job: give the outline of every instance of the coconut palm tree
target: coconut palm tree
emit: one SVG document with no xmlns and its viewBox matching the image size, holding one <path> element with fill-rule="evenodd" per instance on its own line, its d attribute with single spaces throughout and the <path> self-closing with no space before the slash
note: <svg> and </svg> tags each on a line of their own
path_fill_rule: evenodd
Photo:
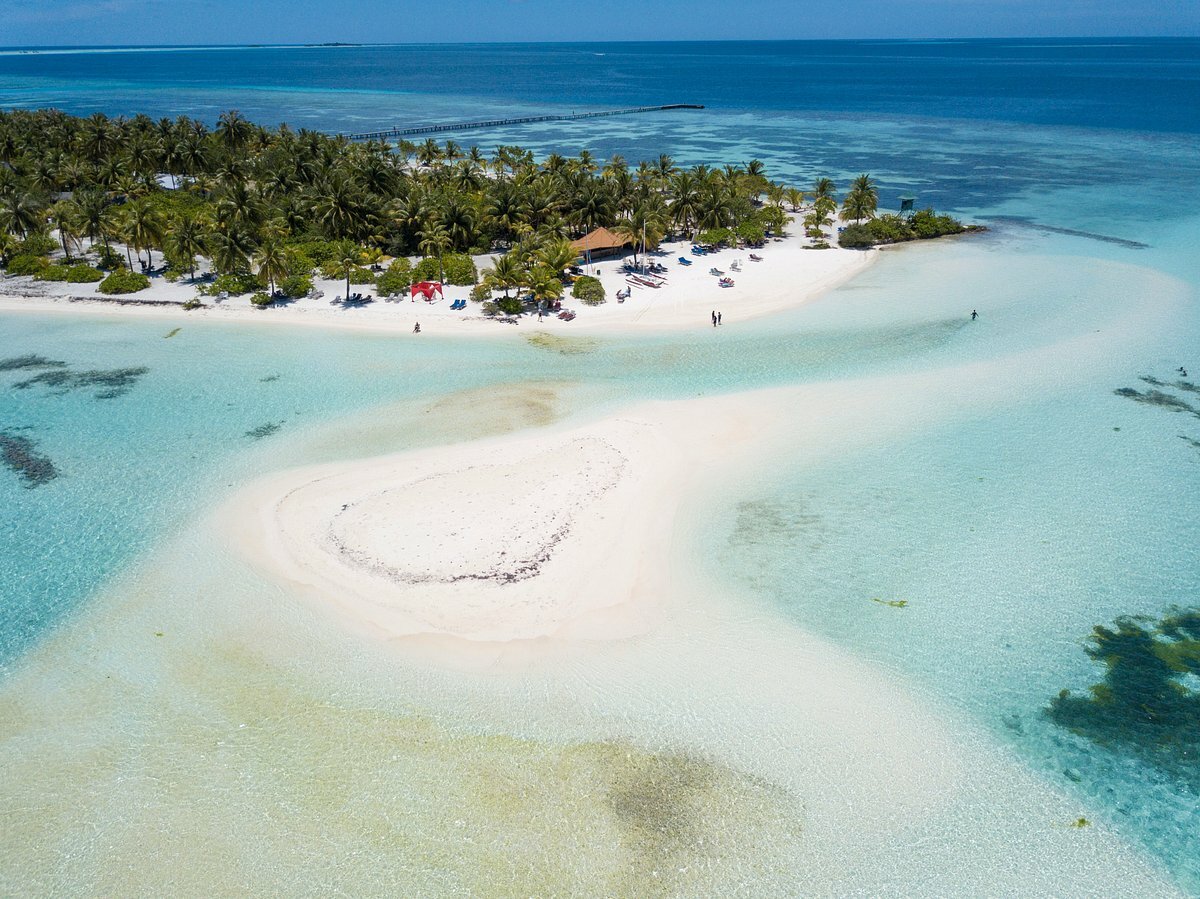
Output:
<svg viewBox="0 0 1200 899">
<path fill-rule="evenodd" d="M 509 289 L 520 287 L 525 279 L 526 270 L 515 254 L 510 252 L 505 254 L 497 259 L 493 267 L 485 272 L 484 279 L 490 288 L 503 290 L 505 298 L 509 298 Z"/>
<path fill-rule="evenodd" d="M 557 273 L 561 277 L 564 270 L 578 259 L 579 253 L 571 241 L 564 238 L 554 238 L 543 244 L 535 251 L 534 255 L 539 264 Z"/>
<path fill-rule="evenodd" d="M 437 257 L 439 265 L 439 275 L 441 283 L 445 284 L 443 261 L 443 255 L 452 248 L 452 240 L 442 224 L 438 222 L 430 222 L 420 233 L 420 242 L 418 248 L 426 257 Z"/>
<path fill-rule="evenodd" d="M 312 199 L 311 210 L 313 217 L 332 239 L 344 239 L 358 237 L 365 222 L 363 194 L 351 178 L 339 174 L 320 187 Z"/>
<path fill-rule="evenodd" d="M 120 216 L 120 225 L 121 233 L 126 244 L 127 256 L 132 269 L 132 257 L 128 256 L 131 248 L 141 261 L 140 252 L 144 249 L 147 253 L 146 267 L 152 265 L 151 250 L 160 244 L 164 230 L 161 216 L 155 208 L 145 201 L 136 201 L 123 206 Z"/>
<path fill-rule="evenodd" d="M 220 273 L 234 273 L 247 271 L 250 258 L 255 251 L 256 245 L 252 236 L 243 226 L 233 225 L 227 227 L 216 226 L 209 232 L 206 242 L 208 253 L 215 269 Z"/>
<path fill-rule="evenodd" d="M 561 277 L 561 273 L 542 265 L 537 265 L 529 271 L 526 283 L 534 298 L 540 304 L 547 304 L 561 297 L 563 292 L 563 283 Z"/>
<path fill-rule="evenodd" d="M 843 204 L 843 212 L 848 218 L 853 218 L 856 223 L 865 218 L 873 218 L 877 210 L 878 202 L 878 193 L 875 184 L 868 174 L 863 174 L 854 180 Z"/>
<path fill-rule="evenodd" d="M 266 280 L 270 296 L 274 297 L 276 284 L 290 274 L 290 260 L 285 247 L 279 238 L 273 235 L 264 239 L 255 253 L 254 260 L 259 278 Z M 349 285 L 349 280 L 347 286 L 347 296 Z"/>
<path fill-rule="evenodd" d="M 217 136 L 225 148 L 231 155 L 248 145 L 254 135 L 255 129 L 253 125 L 241 116 L 237 110 L 230 110 L 221 114 L 218 120 L 216 131 Z"/>
<path fill-rule="evenodd" d="M 833 200 L 836 204 L 836 188 L 832 180 L 825 177 L 821 177 L 814 182 L 813 195 L 814 201 L 823 198 Z"/>
<path fill-rule="evenodd" d="M 0 195 L 0 230 L 17 235 L 21 240 L 45 226 L 45 206 L 40 196 L 29 191 L 12 191 Z"/>
<path fill-rule="evenodd" d="M 338 275 L 346 278 L 346 287 L 345 298 L 350 299 L 351 274 L 360 266 L 361 250 L 352 243 L 347 241 L 342 244 L 334 261 L 334 269 Z"/>
<path fill-rule="evenodd" d="M 56 202 L 49 209 L 50 218 L 58 232 L 61 246 L 67 262 L 71 262 L 71 246 L 77 246 L 76 234 L 81 215 L 80 207 L 72 200 L 64 199 Z"/>
<path fill-rule="evenodd" d="M 163 243 L 165 253 L 174 265 L 186 261 L 190 278 L 195 279 L 196 257 L 205 252 L 205 226 L 201 219 L 194 215 L 182 214 L 169 219 Z"/>
</svg>

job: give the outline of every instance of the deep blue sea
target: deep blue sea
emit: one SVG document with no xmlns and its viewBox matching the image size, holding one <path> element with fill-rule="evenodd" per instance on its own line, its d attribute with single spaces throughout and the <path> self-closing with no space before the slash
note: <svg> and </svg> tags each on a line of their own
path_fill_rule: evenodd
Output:
<svg viewBox="0 0 1200 899">
<path fill-rule="evenodd" d="M 59 479 L 35 488 L 0 468 L 0 680 L 51 634 L 86 625 L 90 601 L 166 534 L 177 535 L 216 492 L 271 466 L 378 450 L 367 442 L 299 449 L 288 440 L 401 400 L 415 402 L 526 381 L 584 385 L 580 408 L 650 397 L 679 398 L 771 386 L 920 372 L 1021 355 L 1099 331 L 1137 333 L 1081 375 L 1049 366 L 1005 398 L 813 466 L 780 458 L 772 483 L 747 485 L 747 501 L 798 526 L 748 548 L 744 534 L 712 554 L 713 576 L 762 596 L 795 622 L 918 684 L 1162 863 L 1183 891 L 1200 896 L 1200 760 L 1154 765 L 1145 747 L 1099 746 L 1052 724 L 1043 712 L 1061 688 L 1084 691 L 1104 674 L 1082 649 L 1091 628 L 1121 616 L 1200 606 L 1200 411 L 1135 402 L 1112 391 L 1178 381 L 1177 367 L 1200 367 L 1200 39 L 777 42 L 125 49 L 0 51 L 0 108 L 53 106 L 74 114 L 216 117 L 234 107 L 253 120 L 337 132 L 671 103 L 704 104 L 702 109 L 441 134 L 488 151 L 501 144 L 638 161 L 669 153 L 681 164 L 763 161 L 771 178 L 802 186 L 825 174 L 840 184 L 863 171 L 877 179 L 885 209 L 905 195 L 993 226 L 979 241 L 896 254 L 813 307 L 752 325 L 714 350 L 686 335 L 602 342 L 579 355 L 554 354 L 524 343 L 431 341 L 414 350 L 377 336 L 192 325 L 166 340 L 167 325 L 0 315 L 0 361 L 32 352 L 65 362 L 75 372 L 144 367 L 121 395 L 107 397 L 84 377 L 69 391 L 17 386 L 29 373 L 0 371 L 0 432 L 28 438 L 59 467 Z M 738 509 L 713 512 L 709 535 L 738 534 Z M 987 331 L 961 329 L 959 309 L 982 308 Z M 863 604 L 867 595 L 910 599 L 906 610 Z M 1192 388 L 1161 388 L 1200 409 Z M 250 436 L 262 424 L 282 425 L 275 436 Z M 1195 673 L 1177 687 L 1196 692 Z"/>
</svg>

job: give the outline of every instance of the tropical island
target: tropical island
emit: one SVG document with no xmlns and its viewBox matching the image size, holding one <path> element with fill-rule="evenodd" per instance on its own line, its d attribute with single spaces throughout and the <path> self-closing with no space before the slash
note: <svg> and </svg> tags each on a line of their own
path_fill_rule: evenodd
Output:
<svg viewBox="0 0 1200 899">
<path fill-rule="evenodd" d="M 653 297 L 676 313 L 662 318 L 690 322 L 740 282 L 753 299 L 738 311 L 759 315 L 826 289 L 861 269 L 863 247 L 971 231 L 955 219 L 926 209 L 905 216 L 879 213 L 878 190 L 868 174 L 856 178 L 842 197 L 832 179 L 820 178 L 808 189 L 770 181 L 763 164 L 679 167 L 669 155 L 633 166 L 618 155 L 602 163 L 585 150 L 574 158 L 553 154 L 540 161 L 520 146 L 500 146 L 492 155 L 453 142 L 362 142 L 282 125 L 271 131 L 230 110 L 211 129 L 196 119 L 73 117 L 55 110 L 0 112 L 0 265 L 5 270 L 4 295 L 31 300 L 100 300 L 183 309 L 288 306 L 362 307 L 376 300 L 422 300 L 419 314 L 513 321 L 518 316 L 555 314 L 569 322 L 576 312 L 562 307 L 567 294 L 582 307 Z M 831 250 L 830 258 L 816 263 L 795 252 L 767 278 L 759 273 L 766 252 Z M 680 294 L 694 301 L 681 313 Z"/>
</svg>

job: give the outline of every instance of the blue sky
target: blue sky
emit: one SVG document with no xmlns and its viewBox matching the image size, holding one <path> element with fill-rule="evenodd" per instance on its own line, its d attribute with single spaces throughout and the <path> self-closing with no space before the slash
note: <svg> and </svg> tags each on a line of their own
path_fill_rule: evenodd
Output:
<svg viewBox="0 0 1200 899">
<path fill-rule="evenodd" d="M 1200 35 L 1200 0 L 829 0 L 823 3 L 810 0 L 608 0 L 439 0 L 419 3 L 408 0 L 103 0 L 0 0 L 0 45 L 365 42 L 845 38 Z"/>
</svg>

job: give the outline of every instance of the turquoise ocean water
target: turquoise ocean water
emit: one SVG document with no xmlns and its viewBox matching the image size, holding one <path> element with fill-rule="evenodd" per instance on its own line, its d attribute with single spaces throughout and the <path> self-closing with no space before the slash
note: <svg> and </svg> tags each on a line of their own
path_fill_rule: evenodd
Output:
<svg viewBox="0 0 1200 899">
<path fill-rule="evenodd" d="M 569 355 L 515 341 L 410 341 L 299 329 L 186 323 L 172 338 L 168 323 L 0 316 L 0 361 L 37 353 L 78 376 L 65 387 L 19 386 L 39 369 L 0 371 L 0 430 L 51 461 L 59 476 L 40 485 L 0 468 L 0 677 L 9 676 L 48 634 L 86 622 L 91 599 L 167 535 L 177 536 L 212 497 L 257 472 L 313 458 L 368 454 L 380 448 L 338 421 L 385 408 L 399 421 L 400 445 L 437 440 L 404 418 L 452 394 L 486 405 L 490 391 L 520 382 L 576 384 L 572 411 L 599 409 L 643 397 L 681 398 L 777 385 L 961 371 L 976 363 L 1029 368 L 1027 386 L 971 405 L 980 382 L 948 375 L 944 388 L 957 411 L 937 417 L 912 409 L 913 430 L 814 464 L 784 458 L 703 523 L 712 577 L 762 595 L 796 622 L 919 684 L 1163 862 L 1184 891 L 1200 895 L 1200 759 L 1193 753 L 1165 766 L 1130 742 L 1101 747 L 1054 724 L 1044 712 L 1060 689 L 1085 690 L 1104 673 L 1082 650 L 1090 629 L 1121 616 L 1200 606 L 1200 415 L 1130 401 L 1115 389 L 1147 390 L 1146 376 L 1174 385 L 1181 364 L 1200 376 L 1200 40 L 681 45 L 578 45 L 447 48 L 432 67 L 413 68 L 406 48 L 188 50 L 175 52 L 0 54 L 0 107 L 53 105 L 74 113 L 215 116 L 233 106 L 256 120 L 331 130 L 654 103 L 706 103 L 707 110 L 461 133 L 460 143 L 652 158 L 669 151 L 682 163 L 763 160 L 773 178 L 804 184 L 826 173 L 838 181 L 867 170 L 880 182 L 883 206 L 904 194 L 994 226 L 984 238 L 892 253 L 854 282 L 806 308 L 721 334 L 590 341 Z M 1054 347 L 1098 335 L 1114 348 L 1085 363 Z M 1164 391 L 1200 409 L 1200 395 L 1167 386 Z M 118 389 L 94 373 L 126 370 Z M 907 600 L 903 610 L 869 600 Z M 966 328 L 970 307 L 983 317 Z"/>
</svg>

